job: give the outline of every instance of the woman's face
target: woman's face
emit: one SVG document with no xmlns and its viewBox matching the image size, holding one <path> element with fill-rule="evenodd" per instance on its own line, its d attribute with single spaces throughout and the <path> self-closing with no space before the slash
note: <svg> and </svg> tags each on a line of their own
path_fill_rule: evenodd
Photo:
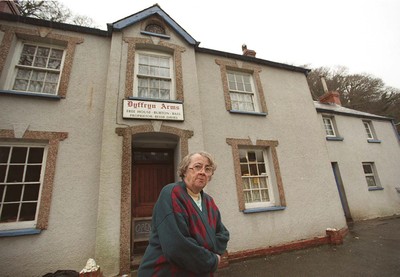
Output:
<svg viewBox="0 0 400 277">
<path fill-rule="evenodd" d="M 208 158 L 204 157 L 199 154 L 192 155 L 191 161 L 185 173 L 184 180 L 188 188 L 194 193 L 198 193 L 206 186 L 212 175 L 212 168 L 208 159 Z"/>
</svg>

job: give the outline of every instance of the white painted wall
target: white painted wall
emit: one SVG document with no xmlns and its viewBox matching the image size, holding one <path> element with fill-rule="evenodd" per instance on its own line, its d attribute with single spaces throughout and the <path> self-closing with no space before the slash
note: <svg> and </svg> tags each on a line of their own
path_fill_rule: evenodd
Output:
<svg viewBox="0 0 400 277">
<path fill-rule="evenodd" d="M 248 115 L 232 114 L 226 111 L 219 66 L 215 62 L 215 58 L 224 59 L 199 52 L 196 56 L 203 116 L 204 136 L 206 149 L 217 157 L 218 168 L 207 190 L 215 199 L 222 213 L 223 221 L 231 232 L 231 239 L 229 243 L 228 251 L 233 252 L 248 249 L 270 246 L 318 236 L 324 236 L 326 228 L 343 229 L 346 225 L 334 179 L 317 116 L 309 91 L 304 74 L 263 66 L 260 75 L 268 109 L 268 115 L 264 117 Z M 265 212 L 254 214 L 244 214 L 239 211 L 233 166 L 231 147 L 226 143 L 226 138 L 246 139 L 250 137 L 254 144 L 257 139 L 279 141 L 277 151 L 287 205 L 284 211 Z"/>
<path fill-rule="evenodd" d="M 326 146 L 328 150 L 330 161 L 338 163 L 351 214 L 354 220 L 360 220 L 394 215 L 400 213 L 400 195 L 395 188 L 400 186 L 400 149 L 399 142 L 391 122 L 382 120 L 372 120 L 372 124 L 381 143 L 368 143 L 364 127 L 362 122 L 363 118 L 340 115 L 336 114 L 334 118 L 341 137 L 344 137 L 344 141 L 326 141 Z M 378 175 L 379 180 L 383 190 L 369 192 L 362 166 L 362 162 L 374 162 Z M 320 125 L 322 127 L 322 115 L 319 113 Z"/>
<path fill-rule="evenodd" d="M 79 271 L 84 267 L 87 259 L 94 256 L 94 252 L 96 229 L 101 142 L 105 87 L 105 80 L 108 64 L 109 42 L 105 38 L 55 30 L 52 32 L 71 36 L 84 37 L 84 43 L 77 44 L 66 99 L 56 100 L 23 96 L 0 95 L 0 129 L 13 129 L 13 124 L 28 124 L 31 131 L 68 132 L 68 138 L 60 142 L 57 160 L 48 228 L 37 235 L 14 237 L 0 237 L 0 276 L 38 276 L 61 269 L 71 269 Z M 31 28 L 24 24 L 23 28 Z"/>
</svg>

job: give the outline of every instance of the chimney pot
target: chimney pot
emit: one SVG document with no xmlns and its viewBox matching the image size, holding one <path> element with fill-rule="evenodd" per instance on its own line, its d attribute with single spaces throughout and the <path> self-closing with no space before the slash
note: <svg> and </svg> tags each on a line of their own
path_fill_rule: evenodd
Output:
<svg viewBox="0 0 400 277">
<path fill-rule="evenodd" d="M 245 56 L 249 56 L 254 57 L 256 56 L 256 52 L 253 50 L 247 49 L 247 45 L 245 44 L 243 44 L 242 47 L 243 55 Z"/>
</svg>

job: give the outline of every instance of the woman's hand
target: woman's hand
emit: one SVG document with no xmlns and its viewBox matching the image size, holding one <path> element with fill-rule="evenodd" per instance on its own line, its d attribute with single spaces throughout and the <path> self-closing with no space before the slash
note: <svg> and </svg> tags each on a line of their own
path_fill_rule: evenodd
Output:
<svg viewBox="0 0 400 277">
<path fill-rule="evenodd" d="M 216 254 L 218 259 L 218 265 L 219 265 L 221 260 L 221 256 L 218 254 Z"/>
</svg>

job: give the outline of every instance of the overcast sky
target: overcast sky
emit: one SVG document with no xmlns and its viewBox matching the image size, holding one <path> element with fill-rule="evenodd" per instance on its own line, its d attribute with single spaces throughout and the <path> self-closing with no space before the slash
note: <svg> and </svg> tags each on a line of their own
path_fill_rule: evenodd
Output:
<svg viewBox="0 0 400 277">
<path fill-rule="evenodd" d="M 157 3 L 171 17 L 203 47 L 226 52 L 241 54 L 241 44 L 246 44 L 248 48 L 257 52 L 257 58 L 293 65 L 315 67 L 325 66 L 329 67 L 344 66 L 348 68 L 350 73 L 366 73 L 382 79 L 386 85 L 400 88 L 400 0 L 245 0 L 112 0 L 60 0 L 76 14 L 85 15 L 93 19 L 98 27 L 105 30 L 107 23 L 112 23 L 136 13 Z"/>
</svg>

